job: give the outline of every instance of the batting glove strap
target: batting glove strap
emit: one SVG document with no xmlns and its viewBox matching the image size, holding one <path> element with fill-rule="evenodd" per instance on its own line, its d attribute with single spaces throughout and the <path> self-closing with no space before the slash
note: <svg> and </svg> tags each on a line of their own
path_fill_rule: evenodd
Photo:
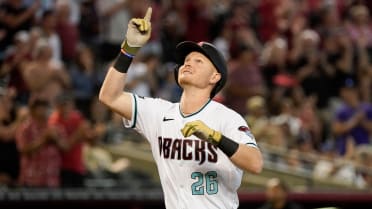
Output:
<svg viewBox="0 0 372 209">
<path fill-rule="evenodd" d="M 121 46 L 122 51 L 123 51 L 130 55 L 130 56 L 134 57 L 138 51 L 139 51 L 141 47 L 133 47 L 129 46 L 128 42 L 126 41 L 128 40 L 124 40 Z"/>
<path fill-rule="evenodd" d="M 230 157 L 237 152 L 239 145 L 239 144 L 223 135 L 221 135 L 221 138 L 218 144 L 217 143 L 217 147 L 223 151 L 228 157 Z"/>
</svg>

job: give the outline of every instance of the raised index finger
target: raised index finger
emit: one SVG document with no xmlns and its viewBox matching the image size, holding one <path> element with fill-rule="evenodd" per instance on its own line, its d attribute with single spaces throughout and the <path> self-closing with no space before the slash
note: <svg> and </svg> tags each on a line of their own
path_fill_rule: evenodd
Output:
<svg viewBox="0 0 372 209">
<path fill-rule="evenodd" d="M 144 17 L 144 21 L 145 20 L 150 22 L 151 21 L 152 9 L 153 8 L 149 7 L 148 8 Z"/>
</svg>

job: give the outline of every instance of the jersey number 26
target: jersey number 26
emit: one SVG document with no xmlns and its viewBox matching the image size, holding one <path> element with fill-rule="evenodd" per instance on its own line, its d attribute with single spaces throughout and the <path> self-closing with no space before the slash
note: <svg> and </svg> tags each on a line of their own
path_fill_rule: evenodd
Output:
<svg viewBox="0 0 372 209">
<path fill-rule="evenodd" d="M 208 195 L 212 195 L 217 193 L 218 191 L 218 182 L 216 178 L 217 178 L 217 172 L 215 171 L 209 171 L 204 174 L 200 172 L 194 172 L 191 174 L 191 178 L 194 179 L 196 179 L 196 182 L 195 182 L 191 185 L 192 195 L 204 195 L 205 191 Z"/>
</svg>

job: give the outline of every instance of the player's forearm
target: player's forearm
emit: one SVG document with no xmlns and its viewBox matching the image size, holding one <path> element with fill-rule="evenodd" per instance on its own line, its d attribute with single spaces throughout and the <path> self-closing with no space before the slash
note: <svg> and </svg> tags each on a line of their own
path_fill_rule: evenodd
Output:
<svg viewBox="0 0 372 209">
<path fill-rule="evenodd" d="M 113 111 L 119 114 L 126 119 L 131 120 L 132 112 L 132 104 L 131 100 L 132 94 L 124 91 L 123 90 L 126 84 L 125 80 L 126 76 L 125 72 L 118 72 L 118 66 L 114 64 L 109 70 L 103 83 L 99 95 L 99 100 Z M 119 68 L 122 70 L 125 68 Z M 129 63 L 127 67 L 129 67 Z"/>
<path fill-rule="evenodd" d="M 263 161 L 261 153 L 259 149 L 242 144 L 240 144 L 238 149 L 230 158 L 230 159 L 235 165 L 244 170 L 253 173 L 257 174 L 260 173 L 263 167 Z"/>
<path fill-rule="evenodd" d="M 108 72 L 102 85 L 99 96 L 100 101 L 109 106 L 112 106 L 113 102 L 121 95 L 126 83 L 125 82 L 126 74 L 133 59 L 133 56 L 128 53 L 123 49 L 122 48 L 120 52 L 114 61 L 113 65 L 110 67 Z"/>
<path fill-rule="evenodd" d="M 261 172 L 263 164 L 262 159 L 261 153 L 259 149 L 242 144 L 240 144 L 229 138 L 221 134 L 221 137 L 217 140 L 212 140 L 212 144 L 213 143 L 228 156 L 233 163 L 240 168 L 249 172 L 254 173 L 256 174 Z M 217 135 L 216 133 L 217 137 L 218 139 L 218 133 Z"/>
<path fill-rule="evenodd" d="M 122 73 L 118 71 L 112 65 L 107 73 L 103 83 L 100 90 L 99 96 L 99 100 L 105 104 L 105 105 L 110 106 L 122 93 L 125 86 L 125 83 L 126 73 Z"/>
</svg>

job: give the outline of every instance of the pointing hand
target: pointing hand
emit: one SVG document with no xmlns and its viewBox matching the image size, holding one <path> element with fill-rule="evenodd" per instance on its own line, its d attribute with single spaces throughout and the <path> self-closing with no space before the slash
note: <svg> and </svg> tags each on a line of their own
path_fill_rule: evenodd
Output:
<svg viewBox="0 0 372 209">
<path fill-rule="evenodd" d="M 133 18 L 129 21 L 128 25 L 128 29 L 126 35 L 126 39 L 123 43 L 121 47 L 127 52 L 133 55 L 149 40 L 151 33 L 151 19 L 152 9 L 153 8 L 149 7 L 144 18 Z"/>
</svg>

